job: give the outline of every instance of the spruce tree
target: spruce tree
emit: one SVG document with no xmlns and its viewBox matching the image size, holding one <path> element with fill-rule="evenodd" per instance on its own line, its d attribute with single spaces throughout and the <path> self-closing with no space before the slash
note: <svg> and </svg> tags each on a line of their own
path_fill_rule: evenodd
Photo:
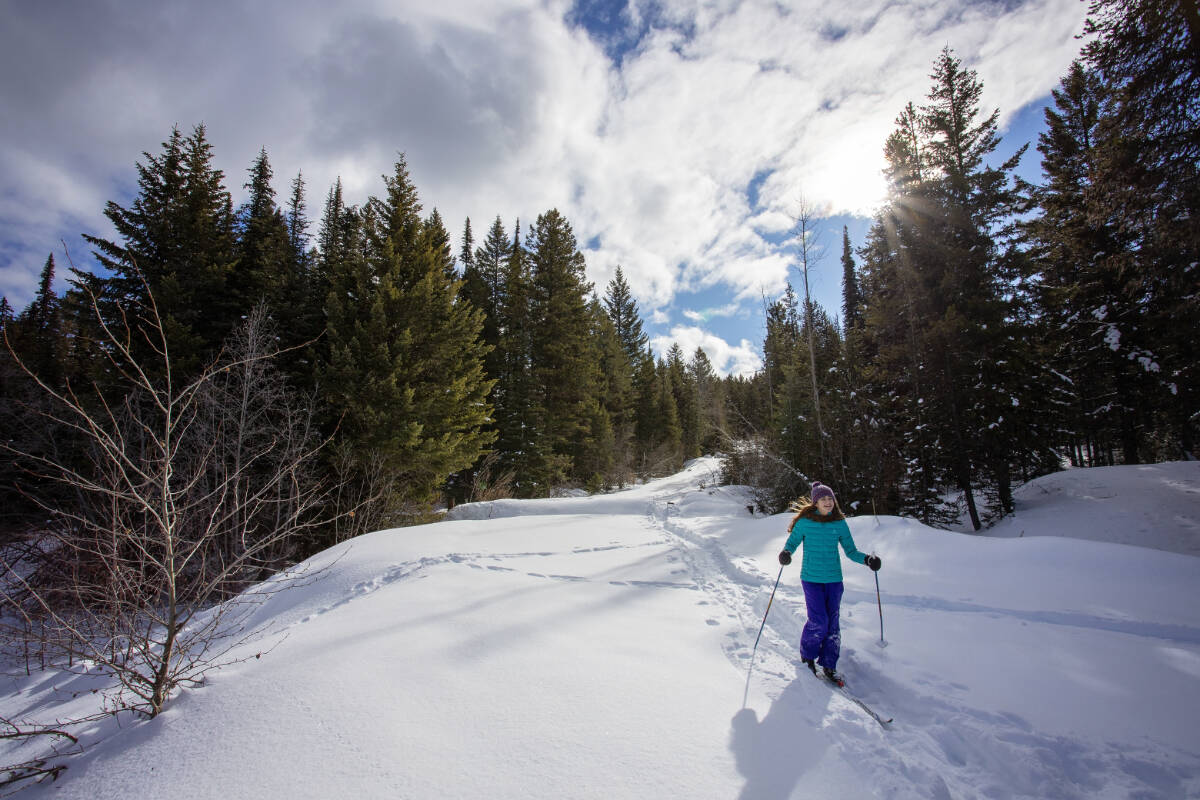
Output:
<svg viewBox="0 0 1200 800">
<path fill-rule="evenodd" d="M 186 137 L 174 128 L 160 155 L 143 154 L 146 164 L 138 163 L 138 194 L 128 209 L 110 201 L 104 212 L 116 230 L 120 241 L 84 236 L 96 249 L 97 261 L 110 275 L 80 275 L 73 283 L 80 292 L 87 286 L 102 288 L 101 313 L 114 322 L 129 303 L 145 303 L 151 291 L 162 315 L 174 366 L 182 375 L 197 368 L 215 353 L 246 309 L 229 288 L 229 279 L 236 260 L 235 223 L 231 198 L 223 183 L 223 173 L 212 166 L 213 153 L 202 124 Z"/>
<path fill-rule="evenodd" d="M 1053 94 L 1056 106 L 1045 110 L 1047 130 L 1038 138 L 1045 183 L 1033 193 L 1041 213 L 1026 225 L 1040 272 L 1036 285 L 1038 306 L 1042 314 L 1040 340 L 1056 369 L 1070 379 L 1072 402 L 1062 415 L 1072 457 L 1079 465 L 1111 464 L 1116 449 L 1136 460 L 1149 390 L 1142 379 L 1140 367 L 1109 346 L 1109 342 L 1134 339 L 1144 311 L 1137 296 L 1126 291 L 1125 272 L 1135 244 L 1100 208 L 1094 183 L 1100 171 L 1101 119 L 1108 96 L 1098 76 L 1076 61 Z"/>
<path fill-rule="evenodd" d="M 302 272 L 309 257 L 309 243 L 310 237 L 308 230 L 310 224 L 306 214 L 305 185 L 302 172 L 298 172 L 291 185 L 291 191 L 286 216 L 287 234 L 291 260 L 300 265 Z"/>
<path fill-rule="evenodd" d="M 669 367 L 665 360 L 659 359 L 654 365 L 655 378 L 653 384 L 656 392 L 651 425 L 654 447 L 649 453 L 649 475 L 669 474 L 678 470 L 683 464 L 684 457 L 683 448 L 684 433 L 682 428 L 678 406 Z"/>
<path fill-rule="evenodd" d="M 680 428 L 680 441 L 682 457 L 685 461 L 697 457 L 701 454 L 701 434 L 700 411 L 695 384 L 689 374 L 681 346 L 676 341 L 668 351 L 666 362 L 667 366 L 667 377 L 674 400 Z"/>
<path fill-rule="evenodd" d="M 599 381 L 596 353 L 589 336 L 591 323 L 587 303 L 592 286 L 586 280 L 584 259 L 569 223 L 557 210 L 553 209 L 539 216 L 527 236 L 526 248 L 530 255 L 532 270 L 531 316 L 533 323 L 531 343 L 531 366 L 544 418 L 545 439 L 543 446 L 544 480 L 549 486 L 568 478 L 582 478 L 573 468 L 575 457 L 589 424 L 589 402 L 596 397 Z"/>
<path fill-rule="evenodd" d="M 997 112 L 981 118 L 979 104 L 983 84 L 947 48 L 936 60 L 928 103 L 917 110 L 906 107 L 885 147 L 892 197 L 868 244 L 872 275 L 866 319 L 874 349 L 874 379 L 882 414 L 890 426 L 902 426 L 909 482 L 904 493 L 926 519 L 938 516 L 933 498 L 939 486 L 948 482 L 961 491 L 974 528 L 983 525 L 977 493 L 996 496 L 1002 509 L 1011 508 L 1012 464 L 1033 461 L 1047 446 L 1037 434 L 1022 427 L 1012 408 L 1036 409 L 1041 394 L 1021 375 L 1002 366 L 1020 362 L 1040 378 L 1046 374 L 1035 360 L 1021 361 L 1025 353 L 1016 343 L 1028 338 L 1021 324 L 1020 293 L 1012 291 L 1020 277 L 1023 260 L 1013 246 L 1012 217 L 1022 204 L 1012 173 L 1024 149 L 994 168 L 986 161 L 998 146 Z"/>
<path fill-rule="evenodd" d="M 492 349 L 485 358 L 485 368 L 490 379 L 499 379 L 502 372 L 501 313 L 504 289 L 504 273 L 513 245 L 509 240 L 501 220 L 498 216 L 493 223 L 482 246 L 473 249 L 473 240 L 468 219 L 464 233 L 461 260 L 464 266 L 461 296 L 484 313 L 483 342 Z"/>
<path fill-rule="evenodd" d="M 1196 264 L 1200 262 L 1200 232 L 1195 222 L 1200 215 L 1200 14 L 1193 0 L 1091 0 L 1085 32 L 1090 39 L 1082 52 L 1088 67 L 1098 73 L 1111 99 L 1102 116 L 1095 198 L 1104 215 L 1133 245 L 1122 271 L 1125 292 L 1139 301 L 1143 312 L 1133 325 L 1125 325 L 1113 348 L 1141 369 L 1146 417 L 1137 431 L 1123 445 L 1125 462 L 1132 463 L 1147 458 L 1190 457 L 1200 426 L 1194 412 L 1200 402 L 1200 350 L 1192 333 L 1200 308 Z M 1168 443 L 1162 450 L 1155 446 L 1156 440 Z"/>
<path fill-rule="evenodd" d="M 402 158 L 391 176 L 385 176 L 386 196 L 368 200 L 363 228 L 365 236 L 361 255 L 351 250 L 332 276 L 328 305 L 329 354 L 323 377 L 331 405 L 342 414 L 342 436 L 358 451 L 377 454 L 397 481 L 401 497 L 426 502 L 451 473 L 471 466 L 494 437 L 483 429 L 492 412 L 485 399 L 491 384 L 483 374 L 484 347 L 479 340 L 482 314 L 457 298 L 458 284 L 448 278 L 437 217 L 422 223 L 417 193 Z"/>
<path fill-rule="evenodd" d="M 635 417 L 634 370 L 613 322 L 599 299 L 593 297 L 588 307 L 592 323 L 590 335 L 597 355 L 600 379 L 597 399 L 606 416 L 610 433 L 608 438 L 610 454 L 606 456 L 606 468 L 602 473 L 605 483 L 623 485 L 632 478 L 635 468 L 634 439 Z M 603 427 L 603 420 L 592 412 L 593 427 Z"/>
<path fill-rule="evenodd" d="M 436 207 L 425 221 L 425 234 L 443 271 L 445 279 L 450 282 L 457 282 L 459 278 L 457 263 L 452 251 L 451 237 Z"/>
<path fill-rule="evenodd" d="M 306 215 L 305 184 L 299 172 L 292 182 L 285 218 L 287 243 L 278 307 L 271 309 L 278 322 L 281 349 L 286 350 L 280 354 L 281 367 L 287 375 L 293 386 L 307 390 L 314 386 L 317 349 L 324 329 L 324 301 L 329 287 L 321 283 L 316 254 L 310 250 L 309 220 Z"/>
<path fill-rule="evenodd" d="M 843 251 L 842 255 L 843 277 L 843 327 L 847 332 L 862 325 L 861 300 L 856 269 L 847 226 L 843 227 Z"/>
<path fill-rule="evenodd" d="M 617 266 L 613 278 L 608 285 L 604 300 L 605 308 L 613 324 L 622 346 L 631 364 L 636 363 L 647 344 L 649 338 L 645 335 L 637 304 L 625 279 L 621 265 Z"/>
<path fill-rule="evenodd" d="M 534 322 L 532 314 L 534 289 L 530 257 L 521 243 L 521 229 L 519 220 L 515 223 L 513 240 L 504 265 L 503 290 L 498 308 L 500 372 L 497 378 L 495 396 L 498 436 L 495 448 L 499 455 L 502 469 L 513 474 L 515 491 L 522 497 L 546 493 L 544 455 L 544 414 L 533 373 L 533 352 Z"/>
<path fill-rule="evenodd" d="M 275 192 L 271 184 L 273 175 L 265 148 L 263 148 L 249 170 L 250 178 L 244 187 L 250 192 L 247 201 L 239 211 L 239 234 L 237 246 L 238 262 L 230 280 L 230 291 L 237 295 L 239 307 L 248 309 L 261 302 L 274 314 L 284 307 L 289 284 L 292 248 L 284 215 L 275 202 Z"/>
<path fill-rule="evenodd" d="M 53 288 L 56 270 L 54 256 L 50 253 L 39 278 L 39 287 L 31 306 L 16 320 L 19 330 L 20 354 L 27 367 L 42 380 L 52 387 L 57 388 L 61 385 L 64 375 L 63 358 L 66 345 L 60 308 L 60 301 Z"/>
<path fill-rule="evenodd" d="M 724 386 L 702 347 L 697 347 L 688 365 L 688 375 L 695 389 L 698 412 L 698 436 L 701 452 L 709 454 L 718 452 L 724 445 L 728 425 L 726 417 Z"/>
<path fill-rule="evenodd" d="M 9 325 L 14 321 L 14 312 L 6 296 L 0 296 L 0 338 L 9 331 Z"/>
</svg>

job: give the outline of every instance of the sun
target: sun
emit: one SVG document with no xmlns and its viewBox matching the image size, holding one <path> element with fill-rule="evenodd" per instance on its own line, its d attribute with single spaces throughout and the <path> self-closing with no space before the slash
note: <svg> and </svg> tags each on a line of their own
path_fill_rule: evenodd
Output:
<svg viewBox="0 0 1200 800">
<path fill-rule="evenodd" d="M 840 136 L 822 143 L 805 190 L 817 204 L 825 208 L 830 216 L 842 214 L 871 217 L 887 199 L 887 184 L 883 174 L 884 159 L 878 135 L 864 126 L 844 132 Z"/>
</svg>

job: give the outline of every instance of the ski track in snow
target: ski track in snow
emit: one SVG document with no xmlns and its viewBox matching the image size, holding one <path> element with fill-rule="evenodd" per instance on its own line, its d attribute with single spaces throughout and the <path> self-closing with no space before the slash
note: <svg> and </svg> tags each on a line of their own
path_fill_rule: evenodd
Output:
<svg viewBox="0 0 1200 800">
<path fill-rule="evenodd" d="M 719 542 L 691 529 L 691 519 L 676 514 L 681 496 L 698 490 L 694 488 L 657 497 L 646 514 L 651 522 L 675 538 L 697 585 L 713 601 L 725 607 L 739 628 L 729 633 L 725 651 L 732 664 L 751 679 L 757 674 L 767 685 L 767 695 L 776 698 L 799 682 L 818 716 L 795 724 L 822 726 L 835 732 L 844 761 L 871 774 L 883 797 L 998 798 L 1186 797 L 1185 784 L 1200 774 L 1200 762 L 1184 751 L 1165 753 L 1157 746 L 1133 753 L 1128 746 L 1039 733 L 1019 715 L 976 709 L 953 698 L 955 688 L 933 677 L 923 683 L 928 691 L 906 687 L 862 660 L 856 660 L 854 650 L 843 645 L 841 669 L 849 677 L 851 692 L 894 721 L 885 731 L 850 701 L 808 675 L 797 648 L 806 615 L 803 594 L 779 583 L 754 661 L 750 663 L 753 643 L 765 612 L 774 578 L 753 566 L 749 559 L 731 557 Z M 1081 614 L 1023 611 L 944 601 L 936 598 L 888 595 L 889 605 L 949 612 L 1006 616 L 1038 624 L 1070 626 L 1192 643 L 1200 642 L 1200 630 L 1191 627 L 1109 619 Z M 875 605 L 875 595 L 847 590 L 842 613 L 857 604 Z M 930 771 L 930 762 L 944 764 L 944 770 Z M 1191 769 L 1179 770 L 1177 764 L 1191 762 Z"/>
<path fill-rule="evenodd" d="M 844 641 L 841 665 L 851 693 L 895 723 L 883 728 L 844 696 L 812 677 L 801 663 L 798 647 L 806 609 L 795 571 L 780 582 L 752 664 L 752 651 L 777 573 L 763 571 L 757 558 L 727 550 L 728 544 L 710 533 L 745 518 L 745 503 L 736 489 L 699 484 L 694 473 L 690 485 L 673 482 L 641 504 L 618 495 L 587 498 L 584 512 L 635 518 L 652 536 L 638 543 L 516 552 L 455 552 L 381 565 L 377 574 L 353 584 L 342 596 L 269 633 L 271 638 L 345 608 L 351 603 L 401 583 L 426 579 L 434 569 L 465 569 L 509 574 L 564 584 L 600 583 L 633 591 L 693 591 L 703 625 L 724 629 L 722 651 L 732 667 L 730 681 L 745 680 L 747 697 L 768 698 L 772 707 L 764 714 L 753 707 L 731 708 L 731 747 L 738 762 L 752 761 L 742 799 L 804 797 L 803 764 L 786 773 L 792 743 L 825 740 L 847 776 L 861 776 L 862 796 L 902 800 L 964 798 L 1186 798 L 1200 782 L 1200 757 L 1184 749 L 1196 743 L 1147 741 L 1143 745 L 1043 732 L 1018 713 L 972 706 L 970 689 L 938 675 L 933 657 L 926 672 L 901 680 Z M 1067 612 L 1018 610 L 928 596 L 887 594 L 886 605 L 917 615 L 928 612 L 1019 621 L 1023 624 L 1094 631 L 1192 645 L 1200 644 L 1200 628 Z M 562 569 L 571 557 L 647 549 L 652 558 L 666 558 L 670 580 L 609 579 Z M 842 615 L 864 625 L 875 614 L 875 594 L 847 588 Z M 373 756 L 331 725 L 324 732 L 366 759 Z M 56 690 L 68 693 L 89 682 L 88 676 L 77 676 Z M 304 713 L 320 723 L 322 712 L 300 696 Z M 480 510 L 489 517 L 518 508 L 500 505 Z M 682 509 L 695 499 L 706 504 L 700 513 Z M 767 776 L 767 788 L 755 784 L 754 773 Z M 541 559 L 554 567 L 538 569 Z"/>
<path fill-rule="evenodd" d="M 588 582 L 590 577 L 528 570 L 528 560 L 627 549 L 669 547 L 691 580 L 671 581 L 608 580 L 606 584 L 634 589 L 699 591 L 698 605 L 714 607 L 704 623 L 714 627 L 730 622 L 734 628 L 725 637 L 724 653 L 734 668 L 776 701 L 785 693 L 803 694 L 812 716 L 793 720 L 795 728 L 821 728 L 834 738 L 843 761 L 869 773 L 882 798 L 998 798 L 1185 797 L 1185 784 L 1200 774 L 1200 764 L 1181 772 L 1177 765 L 1196 761 L 1186 752 L 1164 753 L 1159 746 L 1132 753 L 1127 743 L 1119 745 L 1040 733 L 1018 715 L 977 709 L 954 698 L 959 688 L 932 675 L 911 687 L 898 683 L 843 646 L 842 669 L 849 679 L 851 692 L 894 722 L 885 730 L 849 700 L 809 675 L 800 661 L 798 645 L 805 618 L 803 593 L 780 582 L 753 665 L 750 656 L 775 578 L 759 570 L 752 559 L 731 556 L 720 542 L 692 529 L 693 519 L 679 515 L 679 501 L 699 491 L 712 495 L 727 490 L 690 487 L 663 492 L 646 504 L 643 524 L 662 533 L 664 538 L 638 544 L 500 554 L 456 553 L 391 565 L 378 576 L 355 585 L 347 596 L 292 624 L 303 624 L 398 581 L 419 580 L 433 567 L 456 565 L 471 569 L 518 573 L 549 581 Z M 1195 644 L 1200 642 L 1200 629 L 1061 612 L 1005 609 L 929 597 L 888 595 L 888 605 L 910 609 L 1010 617 L 1030 623 L 1091 629 Z M 847 589 L 844 611 L 860 604 L 874 607 L 875 595 Z M 731 500 L 730 508 L 744 508 L 744 503 Z M 604 501 L 593 497 L 591 511 Z M 615 514 L 629 511 L 615 503 Z M 931 771 L 929 763 L 944 765 Z"/>
</svg>

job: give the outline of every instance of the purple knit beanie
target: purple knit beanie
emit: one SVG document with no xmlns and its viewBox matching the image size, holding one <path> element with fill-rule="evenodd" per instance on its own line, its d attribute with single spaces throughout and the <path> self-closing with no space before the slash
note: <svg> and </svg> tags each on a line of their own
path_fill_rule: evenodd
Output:
<svg viewBox="0 0 1200 800">
<path fill-rule="evenodd" d="M 814 504 L 822 497 L 828 497 L 836 502 L 836 496 L 831 488 L 815 480 L 812 484 L 811 499 Z"/>
</svg>

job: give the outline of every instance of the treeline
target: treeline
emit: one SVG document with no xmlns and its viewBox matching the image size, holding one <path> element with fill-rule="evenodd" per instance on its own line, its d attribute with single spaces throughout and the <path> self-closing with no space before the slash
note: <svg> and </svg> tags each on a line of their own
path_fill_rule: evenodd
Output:
<svg viewBox="0 0 1200 800">
<path fill-rule="evenodd" d="M 17 316 L 4 302 L 3 328 L 13 354 L 3 354 L 4 423 L 17 457 L 2 469 L 9 528 L 38 522 L 48 510 L 70 504 L 74 488 L 40 478 L 39 458 L 68 463 L 83 481 L 95 469 L 87 434 L 45 413 L 48 392 L 80 397 L 88 408 L 107 409 L 150 387 L 180 386 L 251 359 L 255 373 L 228 391 L 225 427 L 242 431 L 228 455 L 236 464 L 262 458 L 247 441 L 267 442 L 300 424 L 315 452 L 306 480 L 324 489 L 290 555 L 295 559 L 355 534 L 421 519 L 434 504 L 505 496 L 538 497 L 568 486 L 598 490 L 677 470 L 686 459 L 715 448 L 724 424 L 721 384 L 703 351 L 654 358 L 634 299 L 620 267 L 601 298 L 586 279 L 584 260 L 568 221 L 554 209 L 508 231 L 498 216 L 478 247 L 468 219 L 457 255 L 438 211 L 424 212 L 403 156 L 383 182 L 383 191 L 360 205 L 347 205 L 340 181 L 329 190 L 315 237 L 310 232 L 302 175 L 294 179 L 285 203 L 279 205 L 265 148 L 248 169 L 246 204 L 235 209 L 202 125 L 186 135 L 176 128 L 156 153 L 138 163 L 138 194 L 128 207 L 110 201 L 106 210 L 119 238 L 89 238 L 101 271 L 70 270 L 70 288 L 61 299 L 52 291 L 57 263 L 49 256 L 35 300 Z M 240 519 L 230 542 L 272 521 Z M 127 339 L 129 363 L 116 364 L 113 355 Z M 187 439 L 187 447 L 205 449 L 207 441 Z"/>
<path fill-rule="evenodd" d="M 103 409 L 130 395 L 129 374 L 113 365 L 113 335 L 125 335 L 148 380 L 183 385 L 188 378 L 250 358 L 258 370 L 221 394 L 257 432 L 222 448 L 236 461 L 258 458 L 251 444 L 284 440 L 317 450 L 304 479 L 316 488 L 294 557 L 362 532 L 418 519 L 437 501 L 543 496 L 568 485 L 596 490 L 670 472 L 701 452 L 727 452 L 726 479 L 757 486 L 759 507 L 776 511 L 818 477 L 835 484 L 845 504 L 942 523 L 966 514 L 976 527 L 1013 509 L 1013 485 L 1069 463 L 1086 466 L 1192 457 L 1197 426 L 1196 331 L 1200 133 L 1200 27 L 1187 4 L 1096 1 L 1090 9 L 1088 46 L 1060 83 L 1039 144 L 1045 181 L 1031 186 L 1014 175 L 1021 152 L 997 164 L 998 113 L 981 110 L 981 80 L 948 49 L 935 61 L 927 100 L 903 108 L 884 146 L 889 194 L 865 241 L 855 248 L 843 232 L 843 305 L 837 317 L 791 289 L 767 307 L 763 370 L 751 377 L 718 378 L 703 351 L 652 356 L 636 303 L 620 269 L 601 295 L 586 281 L 584 260 L 568 221 L 555 209 L 510 228 L 497 216 L 479 243 L 468 220 L 456 247 L 437 210 L 425 212 L 402 157 L 376 197 L 349 206 L 339 182 L 328 191 L 320 221 L 312 231 L 299 174 L 280 205 L 265 149 L 248 169 L 248 202 L 235 209 L 202 127 L 171 137 L 138 164 L 138 193 L 130 206 L 107 205 L 117 239 L 90 238 L 102 271 L 71 270 L 71 289 L 61 299 L 51 290 L 57 262 L 47 259 L 37 297 L 22 313 L 0 305 L 4 331 L 25 365 L 47 385 L 39 390 L 6 354 L 0 368 L 9 449 L 79 464 L 91 458 L 79 431 L 49 426 L 36 407 L 45 388 L 88 395 Z M 16 457 L 0 468 L 9 520 L 36 521 L 46 505 L 29 463 Z M 801 268 L 807 275 L 813 218 L 802 218 Z M 143 327 L 152 301 L 161 321 L 162 347 Z"/>
<path fill-rule="evenodd" d="M 738 395 L 759 436 L 731 461 L 733 478 L 760 485 L 763 505 L 777 507 L 806 489 L 809 475 L 841 486 L 840 498 L 881 513 L 904 513 L 935 524 L 967 516 L 975 528 L 1013 509 L 1013 484 L 1070 465 L 1087 466 L 1193 458 L 1200 411 L 1196 334 L 1200 311 L 1200 20 L 1194 3 L 1096 1 L 1090 7 L 1087 44 L 1054 93 L 1039 142 L 1044 183 L 1030 186 L 1013 173 L 1024 150 L 998 164 L 997 112 L 982 113 L 980 79 L 947 48 L 935 62 L 927 101 L 905 106 L 884 146 L 889 194 L 862 247 L 843 240 L 844 300 L 840 327 L 824 311 L 789 292 L 768 309 L 764 372 Z"/>
</svg>

